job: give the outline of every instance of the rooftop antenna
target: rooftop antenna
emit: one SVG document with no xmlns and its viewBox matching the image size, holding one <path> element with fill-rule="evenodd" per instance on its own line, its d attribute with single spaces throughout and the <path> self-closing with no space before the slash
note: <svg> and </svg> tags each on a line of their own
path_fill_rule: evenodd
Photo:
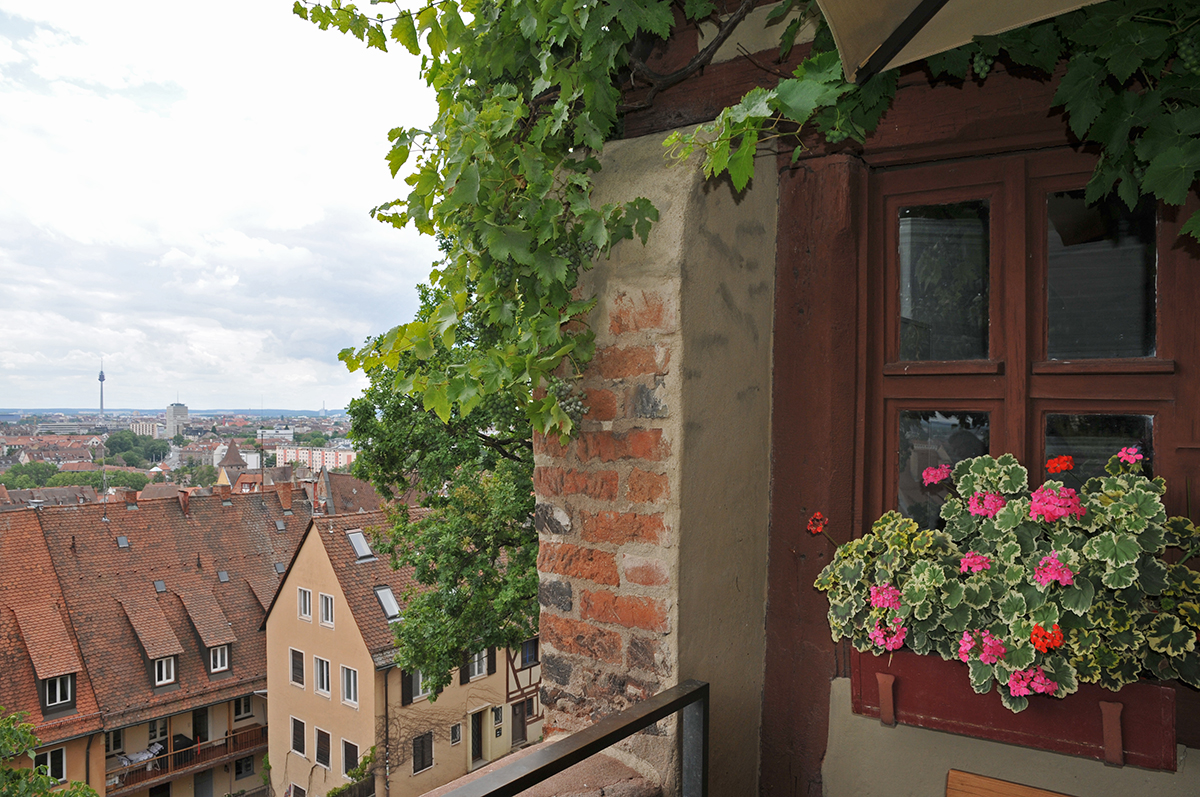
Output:
<svg viewBox="0 0 1200 797">
<path fill-rule="evenodd" d="M 102 360 L 98 380 L 100 384 L 100 425 L 104 426 L 104 389 L 105 375 L 103 369 L 103 357 Z"/>
</svg>

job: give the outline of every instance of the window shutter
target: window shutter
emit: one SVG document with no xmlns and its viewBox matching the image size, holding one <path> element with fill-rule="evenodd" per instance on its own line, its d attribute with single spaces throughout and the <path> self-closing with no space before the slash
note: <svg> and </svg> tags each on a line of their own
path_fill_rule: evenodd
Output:
<svg viewBox="0 0 1200 797">
<path fill-rule="evenodd" d="M 413 701 L 413 691 L 412 674 L 401 670 L 401 679 L 402 705 L 410 705 Z"/>
<path fill-rule="evenodd" d="M 469 670 L 471 657 L 469 653 L 464 651 L 462 658 L 462 663 L 460 667 L 460 674 L 459 681 L 460 685 L 464 685 L 470 682 L 470 672 Z"/>
<path fill-rule="evenodd" d="M 494 646 L 488 648 L 487 658 L 488 662 L 488 675 L 495 674 L 497 670 L 496 649 Z"/>
</svg>

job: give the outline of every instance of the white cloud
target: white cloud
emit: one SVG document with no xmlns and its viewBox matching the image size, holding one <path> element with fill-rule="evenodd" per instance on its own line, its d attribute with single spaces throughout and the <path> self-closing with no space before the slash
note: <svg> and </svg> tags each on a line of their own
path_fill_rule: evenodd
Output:
<svg viewBox="0 0 1200 797">
<path fill-rule="evenodd" d="M 379 53 L 335 32 L 323 32 L 292 15 L 288 3 L 215 2 L 202 7 L 156 2 L 91 3 L 0 0 L 0 151 L 6 152 L 0 211 L 0 407 L 87 406 L 93 403 L 99 357 L 105 357 L 107 406 L 155 407 L 179 397 L 194 407 L 268 404 L 291 407 L 342 406 L 362 388 L 362 377 L 346 373 L 335 352 L 412 315 L 415 283 L 426 277 L 437 250 L 431 240 L 370 221 L 367 208 L 403 194 L 405 186 L 388 176 L 386 130 L 401 125 L 426 126 L 436 112 L 433 99 L 416 77 L 416 60 L 402 52 Z"/>
</svg>

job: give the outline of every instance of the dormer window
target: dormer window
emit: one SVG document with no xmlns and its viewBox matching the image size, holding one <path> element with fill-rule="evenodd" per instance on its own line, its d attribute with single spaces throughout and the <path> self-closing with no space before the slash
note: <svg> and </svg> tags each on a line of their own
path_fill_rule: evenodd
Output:
<svg viewBox="0 0 1200 797">
<path fill-rule="evenodd" d="M 381 586 L 375 588 L 375 593 L 388 621 L 393 622 L 401 619 L 400 609 L 397 601 L 390 586 Z"/>
<path fill-rule="evenodd" d="M 210 673 L 224 672 L 229 670 L 229 649 L 228 645 L 222 645 L 209 649 L 210 657 Z"/>
<path fill-rule="evenodd" d="M 176 681 L 175 667 L 175 656 L 168 656 L 154 661 L 154 670 L 155 686 L 163 686 L 171 684 Z"/>
<path fill-rule="evenodd" d="M 48 712 L 57 712 L 72 709 L 75 705 L 75 696 L 74 683 L 75 675 L 73 673 L 42 680 L 42 690 L 43 709 Z"/>
<path fill-rule="evenodd" d="M 347 533 L 347 536 L 355 552 L 358 561 L 364 561 L 374 559 L 374 555 L 365 537 L 364 533 L 360 530 L 354 530 Z"/>
</svg>

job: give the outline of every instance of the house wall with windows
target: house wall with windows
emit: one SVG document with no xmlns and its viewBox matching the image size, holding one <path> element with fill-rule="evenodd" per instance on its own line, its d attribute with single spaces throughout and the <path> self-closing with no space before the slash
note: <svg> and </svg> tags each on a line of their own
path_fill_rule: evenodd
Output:
<svg viewBox="0 0 1200 797">
<path fill-rule="evenodd" d="M 394 622 L 401 622 L 405 591 L 414 586 L 411 570 L 394 570 L 371 550 L 371 531 L 386 524 L 385 513 L 377 511 L 313 519 L 289 566 L 266 619 L 270 722 L 280 729 L 270 740 L 271 778 L 276 794 L 299 788 L 316 797 L 349 782 L 347 751 L 362 758 L 375 746 L 373 773 L 376 791 L 398 797 L 422 794 L 508 753 L 524 731 L 525 739 L 540 737 L 540 710 L 526 711 L 527 702 L 539 689 L 536 640 L 530 647 L 523 666 L 512 668 L 513 653 L 485 649 L 466 657 L 447 688 L 432 696 L 419 673 L 408 673 L 395 666 Z M 327 661 L 330 675 L 329 690 L 318 689 L 324 668 Z M 357 701 L 347 699 L 347 677 L 356 685 Z M 332 607 L 332 623 L 323 622 L 322 607 Z M 514 718 L 509 696 L 521 704 Z M 326 733 L 329 741 L 328 756 L 323 747 Z"/>
</svg>

